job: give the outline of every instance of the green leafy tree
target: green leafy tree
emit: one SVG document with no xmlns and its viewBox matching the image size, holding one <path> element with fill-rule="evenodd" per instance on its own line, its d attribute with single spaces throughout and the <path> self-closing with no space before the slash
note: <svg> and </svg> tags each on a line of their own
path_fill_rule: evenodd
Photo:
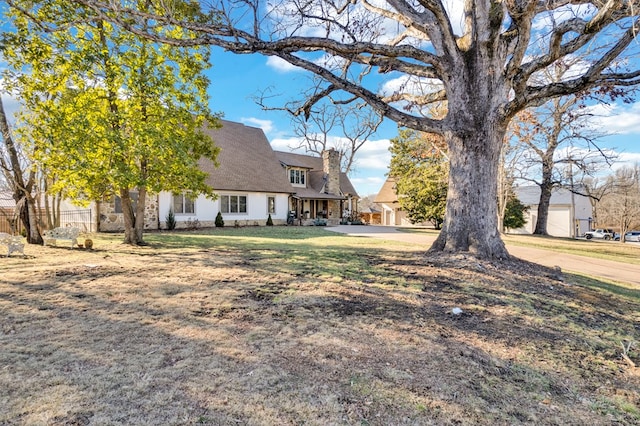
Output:
<svg viewBox="0 0 640 426">
<path fill-rule="evenodd" d="M 55 177 L 55 183 L 50 189 L 72 199 L 89 201 L 117 195 L 122 199 L 126 244 L 142 244 L 147 192 L 156 193 L 163 190 L 186 193 L 191 197 L 201 193 L 213 196 L 212 189 L 205 184 L 206 174 L 197 167 L 200 157 L 215 159 L 218 151 L 205 131 L 207 126 L 218 126 L 217 118 L 209 112 L 207 93 L 208 80 L 202 75 L 208 66 L 209 49 L 159 44 L 120 29 L 100 19 L 82 19 L 83 15 L 64 0 L 44 2 L 26 14 L 14 8 L 9 14 L 15 30 L 3 35 L 3 54 L 12 69 L 5 75 L 28 109 L 22 116 L 22 139 L 32 144 L 33 158 Z M 154 27 L 153 32 L 159 36 L 189 37 L 188 31 L 170 26 Z M 31 2 L 14 1 L 13 6 L 27 10 Z M 137 192 L 136 208 L 131 197 L 132 192 Z M 185 18 L 191 11 L 186 8 L 180 11 Z"/>
<path fill-rule="evenodd" d="M 443 222 L 445 214 L 448 184 L 448 165 L 444 141 L 436 135 L 427 134 L 407 129 L 403 129 L 397 138 L 392 139 L 390 149 L 392 156 L 389 175 L 395 179 L 396 190 L 398 201 L 412 223 L 432 222 L 438 230 Z"/>
<path fill-rule="evenodd" d="M 526 221 L 524 215 L 529 209 L 529 207 L 522 204 L 520 200 L 515 196 L 513 195 L 507 199 L 503 220 L 503 224 L 505 228 L 510 229 L 516 229 L 521 227 L 525 225 Z"/>
</svg>

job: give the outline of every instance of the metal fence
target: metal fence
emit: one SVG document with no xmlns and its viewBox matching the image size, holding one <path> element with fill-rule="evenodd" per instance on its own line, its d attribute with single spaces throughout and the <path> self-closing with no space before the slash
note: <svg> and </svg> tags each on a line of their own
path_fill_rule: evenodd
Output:
<svg viewBox="0 0 640 426">
<path fill-rule="evenodd" d="M 84 210 L 65 211 L 60 213 L 60 226 L 64 227 L 65 226 L 76 227 L 82 232 L 92 232 L 94 227 L 92 223 L 92 213 L 91 209 L 82 209 Z"/>
<path fill-rule="evenodd" d="M 60 212 L 60 226 L 64 227 L 66 226 L 75 227 L 81 230 L 79 232 L 92 232 L 95 228 L 92 222 L 92 209 L 82 209 L 80 210 L 66 211 Z M 12 225 L 13 209 L 9 210 L 0 210 L 0 232 L 4 232 L 12 234 L 24 234 L 24 227 L 22 223 L 18 218 L 14 225 L 15 229 L 12 229 Z M 44 212 L 39 212 L 38 217 L 41 229 L 46 229 L 46 225 L 47 221 Z"/>
</svg>

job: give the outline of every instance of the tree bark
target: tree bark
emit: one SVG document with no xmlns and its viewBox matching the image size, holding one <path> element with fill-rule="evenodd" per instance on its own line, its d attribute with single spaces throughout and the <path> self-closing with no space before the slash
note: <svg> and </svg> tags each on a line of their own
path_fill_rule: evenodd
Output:
<svg viewBox="0 0 640 426">
<path fill-rule="evenodd" d="M 540 186 L 541 192 L 538 205 L 537 214 L 537 218 L 535 228 L 533 234 L 538 235 L 548 235 L 547 227 L 549 206 L 550 206 L 550 197 L 551 199 L 553 185 L 544 183 Z"/>
<path fill-rule="evenodd" d="M 135 230 L 135 225 L 136 219 L 129 190 L 128 188 L 122 188 L 120 191 L 121 204 L 122 208 L 124 223 L 124 244 L 138 245 L 139 242 Z"/>
<path fill-rule="evenodd" d="M 439 236 L 432 246 L 430 251 L 457 252 L 469 252 L 481 258 L 506 259 L 509 255 L 501 239 L 498 227 L 497 181 L 499 158 L 506 127 L 502 125 L 497 126 L 486 120 L 479 132 L 466 132 L 466 134 L 444 134 L 449 145 L 450 163 L 449 182 L 445 220 Z"/>
<path fill-rule="evenodd" d="M 146 199 L 146 188 L 142 187 L 138 187 L 138 196 L 136 208 L 134 209 L 132 200 L 128 189 L 121 189 L 120 196 L 122 203 L 122 208 L 124 220 L 124 243 L 134 245 L 146 245 L 143 239 L 144 223 L 144 218 Z"/>
<path fill-rule="evenodd" d="M 146 195 L 146 188 L 142 187 L 138 187 L 138 196 L 136 212 L 136 220 L 134 230 L 136 236 L 136 240 L 138 245 L 144 245 L 143 235 L 145 219 Z"/>
</svg>

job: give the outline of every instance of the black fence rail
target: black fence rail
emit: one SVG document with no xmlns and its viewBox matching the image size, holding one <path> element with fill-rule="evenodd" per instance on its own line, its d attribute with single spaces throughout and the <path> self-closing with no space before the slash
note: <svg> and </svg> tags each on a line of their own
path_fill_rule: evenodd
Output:
<svg viewBox="0 0 640 426">
<path fill-rule="evenodd" d="M 92 209 L 82 209 L 80 210 L 66 211 L 60 212 L 60 226 L 64 227 L 66 226 L 79 228 L 81 232 L 94 232 L 95 226 L 92 222 Z M 10 210 L 0 210 L 0 232 L 15 234 L 25 234 L 24 227 L 21 221 L 17 220 L 12 224 L 14 210 Z M 43 211 L 38 214 L 40 229 L 47 229 L 47 219 Z"/>
<path fill-rule="evenodd" d="M 78 228 L 81 232 L 93 232 L 92 221 L 92 209 L 82 209 L 84 210 L 65 211 L 60 213 L 60 226 L 65 227 L 65 226 L 74 227 Z"/>
</svg>

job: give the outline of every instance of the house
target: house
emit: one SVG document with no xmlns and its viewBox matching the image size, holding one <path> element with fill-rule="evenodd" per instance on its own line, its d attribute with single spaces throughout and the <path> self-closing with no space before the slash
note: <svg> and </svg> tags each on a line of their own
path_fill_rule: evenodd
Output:
<svg viewBox="0 0 640 426">
<path fill-rule="evenodd" d="M 547 231 L 549 235 L 559 237 L 573 237 L 580 236 L 589 231 L 592 217 L 592 205 L 588 197 L 574 193 L 564 188 L 557 188 L 552 191 L 549 208 L 547 224 Z M 521 228 L 508 230 L 509 233 L 526 234 L 532 234 L 535 228 L 538 212 L 538 205 L 540 197 L 540 186 L 523 186 L 514 188 L 517 198 L 530 209 L 525 213 L 526 224 Z"/>
<path fill-rule="evenodd" d="M 567 237 L 580 236 L 590 229 L 592 214 L 592 206 L 588 197 L 573 193 L 566 188 L 553 189 L 550 203 L 547 227 L 549 235 L 560 237 Z M 400 226 L 411 224 L 398 202 L 394 178 L 389 177 L 382 186 L 374 201 L 382 207 L 382 225 Z M 536 186 L 515 187 L 516 196 L 529 209 L 525 214 L 526 224 L 521 228 L 508 230 L 509 233 L 524 234 L 532 234 L 537 220 L 537 212 L 540 194 L 540 187 Z"/>
<path fill-rule="evenodd" d="M 388 177 L 373 201 L 381 206 L 381 225 L 392 226 L 401 226 L 412 225 L 406 214 L 402 209 L 398 201 L 398 197 L 396 191 L 395 178 Z"/>
<path fill-rule="evenodd" d="M 380 208 L 375 204 L 374 205 L 367 207 L 361 209 L 359 213 L 361 219 L 364 223 L 369 224 L 376 225 L 380 225 L 382 220 L 382 213 Z"/>
<path fill-rule="evenodd" d="M 322 157 L 318 157 L 278 151 L 275 153 L 285 171 L 294 192 L 290 200 L 290 209 L 295 218 L 304 224 L 309 224 L 308 220 L 321 219 L 326 219 L 328 224 L 339 224 L 341 220 L 351 217 L 357 210 L 357 202 L 358 196 L 347 175 L 340 170 L 340 153 L 333 149 L 322 151 Z"/>
<path fill-rule="evenodd" d="M 322 158 L 274 151 L 262 130 L 231 121 L 221 120 L 222 128 L 206 130 L 220 149 L 217 159 L 218 167 L 209 159 L 200 159 L 199 167 L 208 173 L 207 184 L 214 188 L 217 197 L 214 201 L 204 196 L 191 199 L 185 195 L 162 192 L 156 196 L 149 195 L 146 200 L 145 229 L 165 229 L 169 210 L 173 211 L 178 228 L 183 228 L 196 221 L 203 227 L 214 227 L 216 215 L 220 212 L 227 226 L 240 225 L 265 225 L 270 215 L 274 224 L 286 224 L 290 215 L 304 224 L 306 219 L 325 218 L 331 223 L 337 223 L 356 203 L 357 195 L 346 175 L 340 172 L 339 153 L 333 150 L 325 151 Z M 100 203 L 100 231 L 119 231 L 123 229 L 123 216 L 118 196 Z M 134 201 L 137 194 L 132 193 Z"/>
</svg>

